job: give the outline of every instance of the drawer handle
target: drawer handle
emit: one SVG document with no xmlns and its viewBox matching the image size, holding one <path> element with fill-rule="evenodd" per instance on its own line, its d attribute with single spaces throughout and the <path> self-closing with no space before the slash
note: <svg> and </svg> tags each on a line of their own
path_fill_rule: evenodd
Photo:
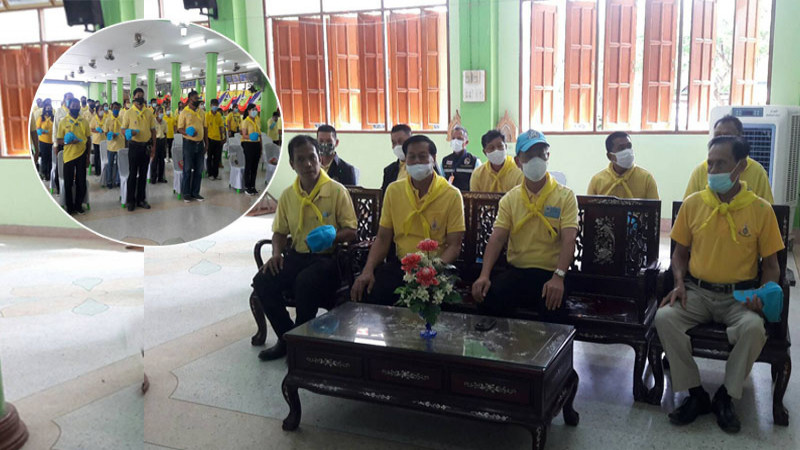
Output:
<svg viewBox="0 0 800 450">
<path fill-rule="evenodd" d="M 381 373 L 387 376 L 395 378 L 399 378 L 404 380 L 419 381 L 426 381 L 430 379 L 430 376 L 423 374 L 406 370 L 390 369 L 382 369 Z"/>
<path fill-rule="evenodd" d="M 517 393 L 517 389 L 491 383 L 485 383 L 470 381 L 466 381 L 468 382 L 464 382 L 464 386 L 471 389 L 477 390 L 488 393 L 495 394 L 499 394 L 512 395 Z"/>
<path fill-rule="evenodd" d="M 363 395 L 370 398 L 380 400 L 388 401 L 392 399 L 392 395 L 381 394 L 369 391 L 365 391 L 367 392 L 362 392 Z"/>
<path fill-rule="evenodd" d="M 412 402 L 416 405 L 424 407 L 431 409 L 442 410 L 440 411 L 445 411 L 449 409 L 449 406 L 444 404 L 436 403 L 428 401 L 422 401 L 416 400 Z"/>
<path fill-rule="evenodd" d="M 309 384 L 309 385 L 315 388 L 332 392 L 338 392 L 343 390 L 343 388 L 337 386 L 333 386 L 322 383 L 314 382 L 310 383 Z"/>
<path fill-rule="evenodd" d="M 471 411 L 472 415 L 477 417 L 489 420 L 500 421 L 505 422 L 509 420 L 508 416 L 492 413 L 484 411 Z"/>
<path fill-rule="evenodd" d="M 340 361 L 335 359 L 318 357 L 306 357 L 305 360 L 310 363 L 332 368 L 350 368 L 350 363 L 348 362 Z"/>
</svg>

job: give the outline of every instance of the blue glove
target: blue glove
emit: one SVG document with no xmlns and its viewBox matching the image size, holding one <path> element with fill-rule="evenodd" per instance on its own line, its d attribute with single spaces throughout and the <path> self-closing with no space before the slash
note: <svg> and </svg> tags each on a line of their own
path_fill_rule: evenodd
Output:
<svg viewBox="0 0 800 450">
<path fill-rule="evenodd" d="M 106 134 L 107 140 L 112 140 L 114 137 L 114 132 L 110 131 Z"/>
<path fill-rule="evenodd" d="M 195 128 L 191 126 L 190 126 L 186 128 L 186 134 L 192 137 L 195 136 L 196 132 Z"/>
<path fill-rule="evenodd" d="M 131 140 L 132 138 L 132 131 L 131 129 L 127 129 L 125 132 L 125 136 L 127 140 Z"/>
<path fill-rule="evenodd" d="M 274 122 L 270 124 L 269 127 L 270 129 L 274 129 L 274 128 L 276 124 L 276 122 Z"/>
<path fill-rule="evenodd" d="M 39 128 L 35 131 L 37 131 L 37 135 L 40 136 L 42 135 L 44 130 L 40 128 Z"/>
<path fill-rule="evenodd" d="M 768 282 L 759 289 L 751 290 L 735 290 L 733 294 L 736 300 L 744 303 L 747 299 L 757 295 L 762 302 L 763 306 L 762 311 L 768 322 L 780 322 L 783 308 L 783 290 L 776 282 Z"/>
<path fill-rule="evenodd" d="M 98 127 L 95 129 L 98 133 L 102 133 L 102 128 Z"/>
<path fill-rule="evenodd" d="M 259 135 L 257 132 L 253 132 L 249 134 L 249 139 L 252 141 L 257 141 L 259 136 Z"/>
<path fill-rule="evenodd" d="M 73 132 L 67 132 L 64 137 L 64 143 L 66 144 L 70 144 L 75 141 L 77 140 L 77 138 Z"/>
<path fill-rule="evenodd" d="M 312 253 L 317 253 L 328 249 L 332 246 L 336 236 L 336 229 L 331 225 L 322 225 L 312 230 L 308 235 L 306 239 L 306 242 L 309 248 Z"/>
</svg>

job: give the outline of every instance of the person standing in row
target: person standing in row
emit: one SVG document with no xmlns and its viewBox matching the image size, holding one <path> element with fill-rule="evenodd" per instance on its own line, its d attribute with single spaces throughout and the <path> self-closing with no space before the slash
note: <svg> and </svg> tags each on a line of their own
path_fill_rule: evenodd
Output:
<svg viewBox="0 0 800 450">
<path fill-rule="evenodd" d="M 91 116 L 90 127 L 92 135 L 92 148 L 94 172 L 94 176 L 99 176 L 101 172 L 100 143 L 105 140 L 103 129 L 103 122 L 104 112 L 102 108 L 95 108 L 95 113 Z"/>
<path fill-rule="evenodd" d="M 273 113 L 271 117 L 268 122 L 268 126 L 267 135 L 273 142 L 279 146 L 281 146 L 282 141 L 281 137 L 283 128 L 283 124 L 282 120 L 280 116 L 280 111 L 276 109 Z"/>
<path fill-rule="evenodd" d="M 172 161 L 172 147 L 174 139 L 174 135 L 176 124 L 176 120 L 172 113 L 171 109 L 169 104 L 166 105 L 165 112 L 164 120 L 166 123 L 166 141 L 167 161 Z"/>
<path fill-rule="evenodd" d="M 80 116 L 81 104 L 79 100 L 72 98 L 69 103 L 69 115 L 60 121 L 56 136 L 60 151 L 63 151 L 64 165 L 64 182 L 65 192 L 61 193 L 65 196 L 65 204 L 68 214 L 83 214 L 82 203 L 86 193 L 86 154 L 89 148 L 89 138 L 90 134 L 89 125 L 84 118 Z M 72 187 L 74 183 L 75 188 L 74 195 Z"/>
<path fill-rule="evenodd" d="M 120 181 L 118 163 L 118 151 L 125 147 L 125 139 L 122 133 L 120 114 L 122 105 L 118 102 L 113 102 L 111 106 L 111 114 L 108 114 L 104 121 L 103 127 L 103 131 L 106 135 L 107 145 L 107 165 L 105 175 L 103 182 L 108 189 L 115 187 L 120 185 Z"/>
<path fill-rule="evenodd" d="M 183 135 L 183 157 L 184 167 L 181 184 L 181 190 L 184 202 L 188 203 L 194 200 L 201 201 L 205 200 L 200 194 L 203 167 L 204 139 L 207 132 L 204 126 L 205 119 L 199 107 L 201 103 L 197 91 L 192 90 L 187 97 L 187 105 L 180 114 L 178 121 L 178 132 Z"/>
<path fill-rule="evenodd" d="M 161 106 L 156 106 L 156 148 L 151 171 L 151 181 L 153 184 L 158 183 L 166 183 L 165 174 L 165 169 L 166 147 L 167 143 L 166 134 L 168 125 L 164 117 L 164 112 Z"/>
<path fill-rule="evenodd" d="M 224 120 L 218 105 L 218 99 L 215 98 L 211 100 L 211 108 L 205 115 L 205 126 L 208 131 L 206 139 L 207 157 L 207 162 L 206 166 L 208 171 L 209 179 L 213 179 L 220 180 L 219 171 L 221 159 L 222 146 L 226 139 L 224 129 Z"/>
<path fill-rule="evenodd" d="M 129 157 L 130 172 L 127 183 L 127 196 L 126 200 L 128 211 L 134 211 L 136 207 L 151 209 L 145 198 L 148 165 L 155 153 L 155 119 L 151 110 L 146 108 L 143 89 L 137 88 L 134 92 L 134 107 L 125 113 L 122 120 L 122 131 L 129 143 Z"/>
<path fill-rule="evenodd" d="M 53 108 L 49 101 L 44 104 L 40 115 L 36 122 L 36 133 L 38 138 L 39 154 L 41 157 L 40 173 L 45 181 L 49 181 L 51 172 L 53 139 Z"/>
<path fill-rule="evenodd" d="M 259 160 L 261 155 L 261 138 L 260 121 L 258 117 L 258 112 L 255 104 L 249 104 L 245 112 L 245 118 L 241 124 L 241 131 L 242 137 L 241 141 L 245 156 L 244 184 L 246 194 L 253 196 L 258 194 L 255 185 Z"/>
<path fill-rule="evenodd" d="M 226 123 L 227 128 L 228 132 L 228 137 L 233 137 L 235 133 L 239 132 L 242 119 L 241 115 L 237 112 L 235 106 L 231 106 L 228 110 L 227 114 Z"/>
</svg>

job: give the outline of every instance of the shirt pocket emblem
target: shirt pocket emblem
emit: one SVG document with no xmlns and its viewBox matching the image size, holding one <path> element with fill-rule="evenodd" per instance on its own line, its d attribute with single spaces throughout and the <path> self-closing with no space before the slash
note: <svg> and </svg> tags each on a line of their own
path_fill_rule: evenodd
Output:
<svg viewBox="0 0 800 450">
<path fill-rule="evenodd" d="M 544 215 L 545 217 L 555 219 L 559 219 L 560 217 L 561 212 L 561 208 L 553 206 L 546 206 L 544 211 Z"/>
</svg>

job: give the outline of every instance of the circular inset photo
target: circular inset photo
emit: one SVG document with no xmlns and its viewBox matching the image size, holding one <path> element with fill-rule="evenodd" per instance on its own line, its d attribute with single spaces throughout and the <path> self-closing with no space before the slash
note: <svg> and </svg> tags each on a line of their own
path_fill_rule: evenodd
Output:
<svg viewBox="0 0 800 450">
<path fill-rule="evenodd" d="M 36 94 L 30 120 L 36 136 L 34 164 L 44 187 L 60 207 L 85 227 L 108 238 L 134 245 L 169 245 L 195 240 L 220 230 L 248 211 L 264 194 L 278 163 L 283 128 L 275 92 L 258 63 L 232 40 L 202 26 L 159 20 L 130 21 L 97 31 L 68 49 L 48 71 Z"/>
</svg>

